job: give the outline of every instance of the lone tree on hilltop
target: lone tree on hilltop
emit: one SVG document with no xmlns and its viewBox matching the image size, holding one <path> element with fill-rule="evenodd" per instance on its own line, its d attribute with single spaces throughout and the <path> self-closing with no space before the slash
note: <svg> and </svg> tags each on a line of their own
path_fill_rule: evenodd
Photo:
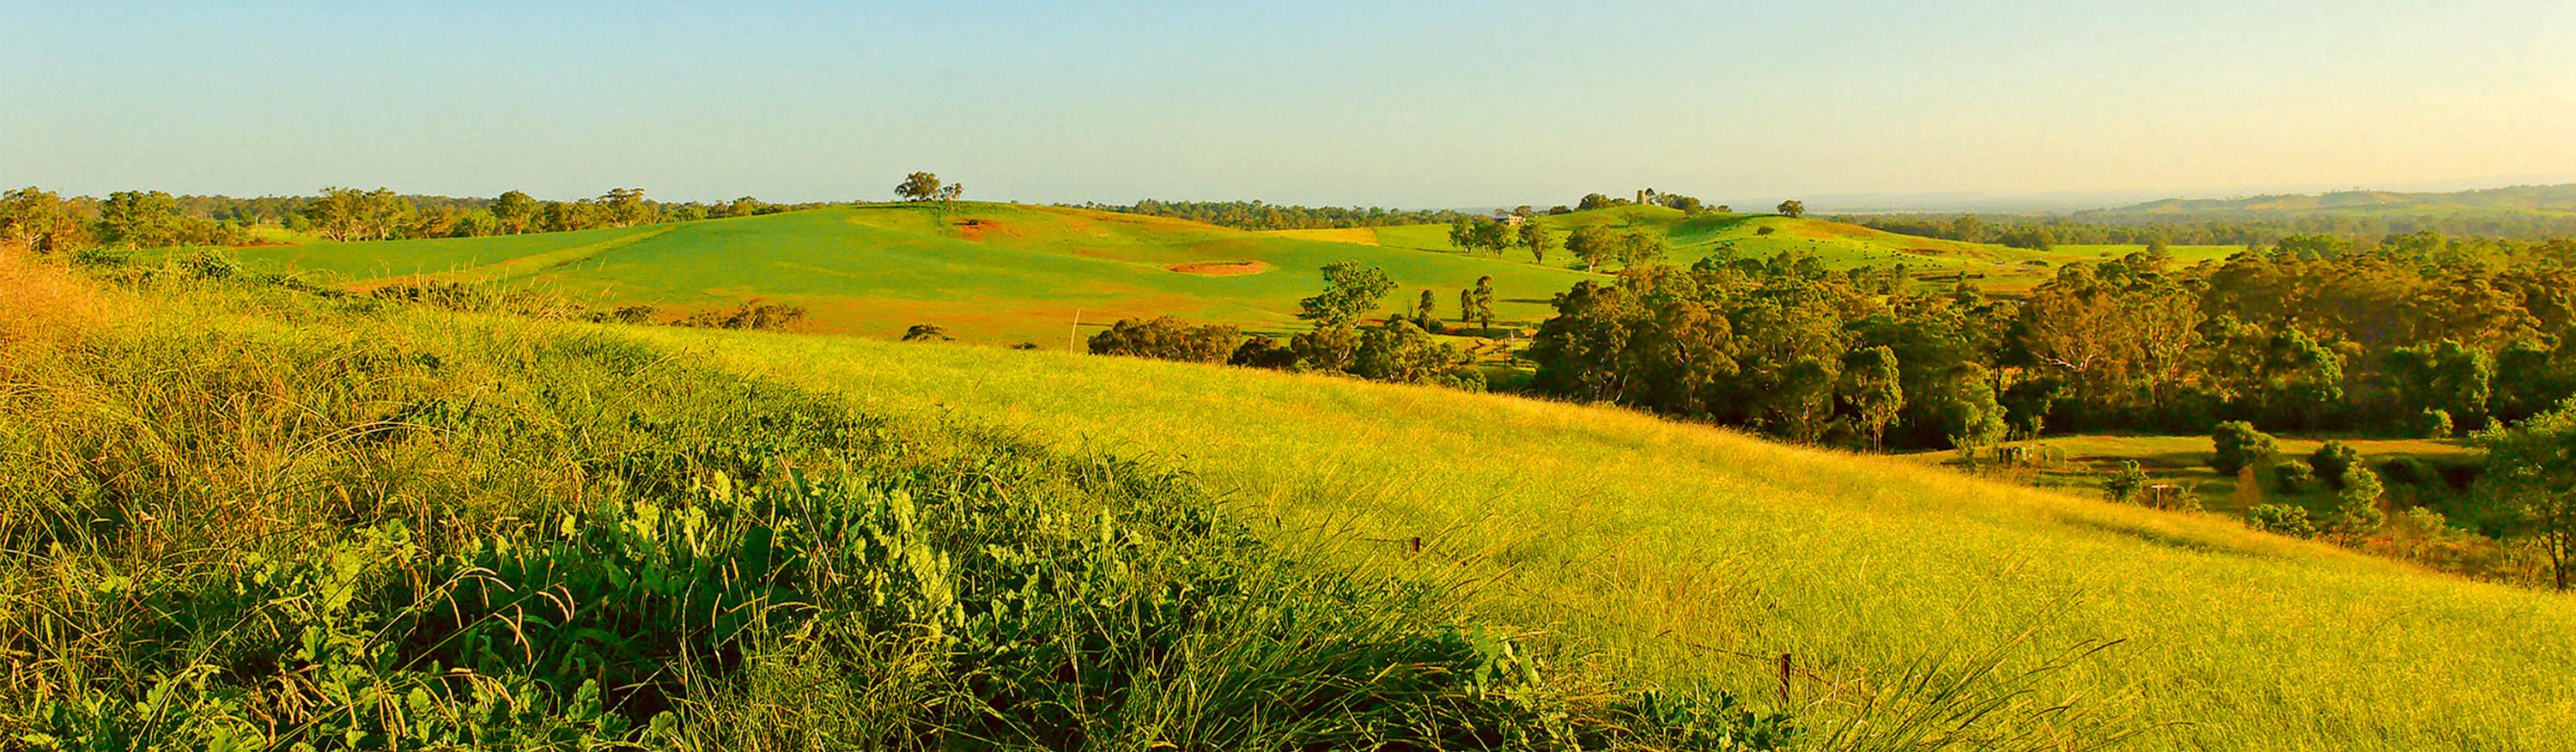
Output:
<svg viewBox="0 0 2576 752">
<path fill-rule="evenodd" d="M 925 171 L 916 171 L 908 175 L 895 189 L 898 196 L 907 201 L 921 202 L 954 199 L 956 190 L 953 186 L 944 188 L 942 182 L 935 174 Z"/>
<path fill-rule="evenodd" d="M 1806 210 L 1802 201 L 1794 199 L 1782 201 L 1777 208 L 1778 214 L 1792 218 L 1802 218 Z"/>
</svg>

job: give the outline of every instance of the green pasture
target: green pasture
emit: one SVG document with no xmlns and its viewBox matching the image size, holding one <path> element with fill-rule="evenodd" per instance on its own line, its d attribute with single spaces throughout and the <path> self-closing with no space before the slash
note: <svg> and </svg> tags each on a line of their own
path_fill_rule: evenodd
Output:
<svg viewBox="0 0 2576 752">
<path fill-rule="evenodd" d="M 2278 492 L 2265 487 L 2253 493 L 2240 493 L 2238 478 L 2222 475 L 2208 465 L 2213 449 L 2211 437 L 2203 435 L 2086 434 L 2049 437 L 2005 445 L 2026 448 L 2044 460 L 2032 466 L 1999 470 L 1995 473 L 2017 481 L 2083 496 L 2098 495 L 2102 480 L 2123 461 L 2136 461 L 2155 483 L 2170 483 L 2191 492 L 2207 510 L 2232 513 L 2242 512 L 2245 505 L 2267 501 L 2310 501 L 2330 506 L 2333 494 L 2321 487 L 2309 495 L 2314 499 L 2280 498 Z M 2365 466 L 2374 468 L 2387 461 L 2403 457 L 2422 460 L 2437 466 L 2477 465 L 2482 452 L 2461 440 L 2365 438 L 2337 439 L 2360 453 Z M 2324 437 L 2275 437 L 2279 451 L 2273 461 L 2302 461 L 2328 439 Z M 1945 450 L 1902 455 L 1903 459 L 1930 464 L 1967 466 L 1955 452 Z M 2418 495 L 2418 489 L 2398 488 L 2391 493 L 2402 498 Z"/>
<path fill-rule="evenodd" d="M 1831 718 L 1910 667 L 1995 648 L 2030 666 L 2059 651 L 2116 643 L 2039 683 L 2041 698 L 2075 705 L 2075 718 L 2132 713 L 2163 725 L 2137 748 L 2208 750 L 2557 749 L 2576 734 L 2576 603 L 2558 595 L 2465 580 L 2321 544 L 2258 533 L 2226 514 L 2164 512 L 1963 475 L 1919 461 L 1796 447 L 1617 409 L 1230 368 L 975 347 L 657 328 L 622 329 L 687 361 L 842 394 L 873 411 L 945 416 L 1003 428 L 1050 445 L 1173 460 L 1227 494 L 1229 510 L 1295 550 L 1462 583 L 1480 617 L 1559 633 L 1636 676 L 1709 681 L 1739 692 L 1780 693 L 1778 655 L 1792 656 L 1791 701 L 1806 714 Z M 2199 451 L 2176 438 L 2155 452 Z"/>
<path fill-rule="evenodd" d="M 1432 289 L 1446 315 L 1454 316 L 1458 292 L 1482 276 L 1494 276 L 1500 319 L 1529 321 L 1548 313 L 1547 300 L 1586 275 L 1480 258 L 1268 235 L 1162 218 L 1047 207 L 968 203 L 949 208 L 925 204 L 839 207 L 762 216 L 582 232 L 482 238 L 254 247 L 234 251 L 254 267 L 322 271 L 341 283 L 363 286 L 415 275 L 544 287 L 593 305 L 651 304 L 664 307 L 664 317 L 758 300 L 803 306 L 811 330 L 892 338 L 914 324 L 936 324 L 967 340 L 1059 347 L 1079 319 L 1084 334 L 1120 318 L 1166 314 L 1274 333 L 1294 330 L 1297 301 L 1320 290 L 1319 267 L 1345 259 L 1382 266 L 1401 284 L 1387 306 L 1409 308 L 1422 288 Z"/>
</svg>

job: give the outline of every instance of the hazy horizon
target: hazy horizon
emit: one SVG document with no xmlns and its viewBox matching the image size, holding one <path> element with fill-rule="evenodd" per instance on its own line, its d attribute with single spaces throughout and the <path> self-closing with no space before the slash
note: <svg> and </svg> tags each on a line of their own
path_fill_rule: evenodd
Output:
<svg viewBox="0 0 2576 752">
<path fill-rule="evenodd" d="M 1315 4 L 1244 9 L 1155 2 L 1086 9 L 984 3 L 850 8 L 788 3 L 751 11 L 603 6 L 362 9 L 265 3 L 140 10 L 9 1 L 0 28 L 0 182 L 91 194 L 133 188 L 236 195 L 305 194 L 327 185 L 389 186 L 405 192 L 484 196 L 512 189 L 565 198 L 634 185 L 663 200 L 834 200 L 885 196 L 902 172 L 924 168 L 965 184 L 970 198 L 1040 202 L 1260 199 L 1283 203 L 1447 207 L 1547 202 L 1644 186 L 1735 202 L 1767 197 L 1984 197 L 2064 208 L 2119 201 L 2346 189 L 2433 190 L 2576 181 L 2576 45 L 2576 8 L 2545 2 L 2478 0 L 2428 9 L 2398 4 L 2067 4 L 2035 9 L 1984 1 L 1934 9 L 1876 2 L 1793 8 L 1779 5 Z"/>
</svg>

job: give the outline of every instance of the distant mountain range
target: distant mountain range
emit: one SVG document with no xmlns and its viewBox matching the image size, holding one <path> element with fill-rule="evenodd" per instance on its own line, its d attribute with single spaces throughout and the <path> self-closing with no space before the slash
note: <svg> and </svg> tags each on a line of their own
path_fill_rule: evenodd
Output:
<svg viewBox="0 0 2576 752">
<path fill-rule="evenodd" d="M 2366 190 L 2341 191 L 2316 194 L 2278 194 L 2222 199 L 2166 199 L 2107 209 L 2078 212 L 2077 217 L 2115 217 L 2201 215 L 2210 218 L 2324 215 L 2395 216 L 2409 215 L 2520 214 L 2576 215 L 2576 184 L 2507 187 L 2444 193 L 2412 193 Z"/>
</svg>

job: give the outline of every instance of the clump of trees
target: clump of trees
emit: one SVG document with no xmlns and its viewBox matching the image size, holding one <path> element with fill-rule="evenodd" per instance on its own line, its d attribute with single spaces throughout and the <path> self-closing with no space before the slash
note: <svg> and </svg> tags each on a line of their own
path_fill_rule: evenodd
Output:
<svg viewBox="0 0 2576 752">
<path fill-rule="evenodd" d="M 1089 352 L 1099 355 L 1114 355 L 1191 362 L 1217 363 L 1226 361 L 1232 356 L 1243 337 L 1236 327 L 1217 325 L 1191 325 L 1168 315 L 1148 319 L 1122 319 L 1088 339 Z"/>
<path fill-rule="evenodd" d="M 78 205 L 54 193 L 31 186 L 0 193 L 0 246 L 40 254 L 67 254 L 92 245 L 89 223 L 82 221 L 84 213 Z"/>
<path fill-rule="evenodd" d="M 1898 298 L 1893 304 L 1846 275 L 1827 271 L 1811 257 L 1785 255 L 1768 260 L 1706 260 L 1686 271 L 1661 264 L 1631 267 L 1614 282 L 1583 282 L 1555 299 L 1556 315 L 1541 324 L 1527 355 L 1537 366 L 1534 389 L 1580 400 L 1614 402 L 1752 429 L 1791 440 L 1815 442 L 1834 435 L 1855 444 L 1888 443 L 1910 447 L 1942 442 L 1973 446 L 2002 439 L 2005 413 L 1988 363 L 1993 333 L 1974 324 L 1993 305 L 1974 293 Z"/>
<path fill-rule="evenodd" d="M 1635 198 L 1615 197 L 1600 193 L 1590 193 L 1580 198 L 1574 207 L 1557 206 L 1549 210 L 1549 214 L 1563 214 L 1581 210 L 1591 210 L 1636 205 L 1661 206 L 1694 214 L 1711 210 L 1703 201 L 1697 198 L 1680 194 L 1665 193 L 1653 188 L 1646 188 L 1636 191 Z M 1728 207 L 1720 206 L 1713 210 L 1722 212 L 1728 211 Z"/>
<path fill-rule="evenodd" d="M 1490 275 L 1479 276 L 1473 286 L 1461 290 L 1460 305 L 1460 319 L 1462 323 L 1472 322 L 1478 324 L 1480 330 L 1488 331 L 1492 330 L 1494 296 L 1493 279 Z"/>
<path fill-rule="evenodd" d="M 1435 340 L 1422 324 L 1406 316 L 1395 316 L 1373 325 L 1362 325 L 1363 318 L 1378 310 L 1396 284 L 1382 269 L 1353 262 L 1337 262 L 1322 268 L 1325 290 L 1301 301 L 1300 318 L 1315 323 L 1314 329 L 1297 334 L 1283 342 L 1262 336 L 1241 344 L 1228 358 L 1234 365 L 1314 372 L 1343 373 L 1381 381 L 1436 384 L 1481 390 L 1486 383 L 1471 354 L 1459 347 Z M 1426 291 L 1424 307 L 1432 300 Z"/>
<path fill-rule="evenodd" d="M 1806 254 L 1787 253 L 1768 259 L 1712 257 L 1686 269 L 1652 263 L 1631 264 L 1612 282 L 1586 282 L 1559 296 L 1528 355 L 1538 365 L 1537 388 L 1566 397 L 1614 402 L 1751 428 L 1787 438 L 1869 445 L 1932 447 L 1989 440 L 2005 426 L 2027 437 L 2046 429 L 2199 433 L 2228 420 L 2268 430 L 2323 430 L 2421 434 L 2430 415 L 2450 416 L 2466 427 L 2521 420 L 2576 392 L 2576 274 L 2576 260 L 2527 247 L 2524 253 L 2467 263 L 2428 263 L 2410 256 L 2370 253 L 2338 257 L 2246 252 L 2227 261 L 2174 270 L 2142 254 L 2102 263 L 2065 265 L 2055 278 L 2016 298 L 1993 297 L 1963 286 L 1945 290 L 1913 289 L 1875 270 L 1830 271 Z M 1895 390 L 1849 374 L 1888 370 L 1878 346 L 1894 356 Z M 1580 251 L 1602 242 L 1605 230 L 1579 233 L 1567 245 Z"/>
<path fill-rule="evenodd" d="M 943 181 L 933 173 L 924 171 L 911 172 L 894 190 L 900 199 L 913 202 L 932 202 L 951 203 L 962 197 L 962 184 Z"/>
<path fill-rule="evenodd" d="M 1593 224 L 1577 227 L 1566 239 L 1564 247 L 1590 270 L 1596 271 L 1602 266 L 1615 263 L 1625 268 L 1661 262 L 1665 251 L 1661 240 L 1651 234 L 1635 229 L 1619 229 L 1606 225 Z"/>
<path fill-rule="evenodd" d="M 244 242 L 248 238 L 238 223 L 185 214 L 178 198 L 161 191 L 120 191 L 102 200 L 83 197 L 68 198 L 31 186 L 0 194 L 0 245 L 39 254 L 68 254 L 94 247 L 140 248 L 197 245 L 228 245 Z"/>
<path fill-rule="evenodd" d="M 1283 340 L 1265 336 L 1245 337 L 1237 328 L 1217 325 L 1192 325 L 1167 316 L 1150 319 L 1122 319 L 1088 341 L 1092 353 L 1197 362 L 1221 362 L 1244 367 L 1352 375 L 1379 381 L 1431 384 L 1481 390 L 1486 381 L 1471 352 L 1435 339 L 1429 329 L 1439 325 L 1431 310 L 1437 298 L 1426 289 L 1412 312 L 1389 316 L 1373 325 L 1365 320 L 1379 311 L 1396 284 L 1383 269 L 1354 262 L 1336 262 L 1323 267 L 1324 290 L 1301 301 L 1299 318 L 1313 323 L 1313 328 Z M 1479 288 L 1490 302 L 1490 278 L 1480 280 Z"/>
<path fill-rule="evenodd" d="M 1448 237 L 1451 245 L 1471 252 L 1500 254 L 1516 245 L 1520 239 L 1514 226 L 1502 219 L 1461 217 L 1452 221 Z M 1523 222 L 1521 226 L 1528 227 L 1533 223 Z"/>
</svg>

